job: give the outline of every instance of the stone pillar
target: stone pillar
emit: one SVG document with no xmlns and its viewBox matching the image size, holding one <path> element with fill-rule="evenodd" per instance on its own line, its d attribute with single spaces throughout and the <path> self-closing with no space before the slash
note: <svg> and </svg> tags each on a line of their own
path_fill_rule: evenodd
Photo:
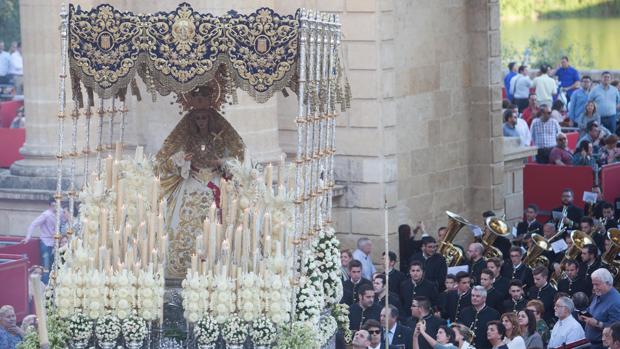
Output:
<svg viewBox="0 0 620 349">
<path fill-rule="evenodd" d="M 536 147 L 526 147 L 520 146 L 520 139 L 511 137 L 504 137 L 503 147 L 504 165 L 504 201 L 506 220 L 510 225 L 515 226 L 523 217 L 524 202 L 523 195 L 523 171 L 527 158 L 536 154 Z"/>
</svg>

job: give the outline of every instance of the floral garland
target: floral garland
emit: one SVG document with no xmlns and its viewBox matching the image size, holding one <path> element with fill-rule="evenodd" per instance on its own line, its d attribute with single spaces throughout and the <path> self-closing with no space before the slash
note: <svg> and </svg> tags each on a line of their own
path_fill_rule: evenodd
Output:
<svg viewBox="0 0 620 349">
<path fill-rule="evenodd" d="M 262 301 L 265 305 L 265 313 L 270 320 L 277 325 L 282 325 L 290 321 L 291 303 L 290 305 L 291 289 L 288 278 L 272 273 L 268 273 L 263 283 L 264 287 L 262 291 Z"/>
<path fill-rule="evenodd" d="M 277 334 L 277 330 L 275 324 L 264 315 L 253 321 L 250 330 L 250 337 L 254 345 L 267 346 L 271 345 L 275 342 Z"/>
<path fill-rule="evenodd" d="M 105 273 L 94 270 L 90 275 L 85 275 L 85 280 L 83 294 L 83 299 L 84 311 L 91 319 L 95 320 L 101 317 L 107 304 L 108 290 L 106 283 L 106 277 Z"/>
<path fill-rule="evenodd" d="M 238 306 L 237 306 L 240 317 L 245 321 L 250 322 L 257 318 L 262 311 L 262 306 L 260 297 L 261 293 L 256 291 L 257 289 L 261 289 L 262 283 L 259 277 L 252 272 L 239 275 L 239 287 L 237 296 L 238 298 Z"/>
<path fill-rule="evenodd" d="M 312 247 L 315 254 L 318 267 L 323 277 L 323 290 L 326 306 L 331 307 L 337 304 L 342 297 L 342 282 L 339 276 L 340 254 L 340 244 L 335 235 L 335 232 L 332 226 L 320 231 L 317 239 L 314 240 Z"/>
<path fill-rule="evenodd" d="M 111 307 L 114 311 L 114 313 L 120 320 L 127 318 L 131 313 L 131 309 L 135 302 L 135 287 L 136 279 L 131 271 L 123 270 L 121 272 L 117 272 L 110 280 L 111 284 L 110 294 L 111 298 Z"/>
<path fill-rule="evenodd" d="M 319 323 L 317 337 L 321 347 L 322 346 L 325 345 L 329 339 L 333 337 L 338 328 L 336 320 L 332 315 L 327 315 L 322 317 Z"/>
<path fill-rule="evenodd" d="M 158 273 L 156 275 L 151 269 L 146 271 L 141 271 L 137 279 L 138 311 L 139 316 L 148 321 L 152 321 L 158 319 L 160 313 L 163 307 L 164 285 L 164 279 L 162 275 Z"/>
<path fill-rule="evenodd" d="M 100 342 L 115 342 L 119 336 L 121 331 L 121 325 L 120 321 L 117 317 L 113 315 L 107 314 L 97 320 L 95 328 L 95 334 L 97 338 Z"/>
<path fill-rule="evenodd" d="M 235 309 L 235 290 L 230 280 L 226 276 L 220 275 L 214 278 L 213 289 L 211 304 L 211 309 L 216 321 L 221 324 L 225 322 L 230 315 L 234 313 Z"/>
<path fill-rule="evenodd" d="M 338 325 L 338 328 L 343 332 L 346 343 L 351 343 L 352 339 L 352 331 L 350 330 L 349 307 L 347 304 L 342 303 L 334 306 L 332 313 Z"/>
<path fill-rule="evenodd" d="M 196 272 L 188 273 L 185 279 L 182 281 L 182 294 L 183 300 L 184 316 L 188 322 L 193 323 L 197 322 L 209 309 L 209 302 L 210 292 L 209 294 L 210 278 L 206 275 L 200 275 Z"/>
<path fill-rule="evenodd" d="M 318 325 L 321 309 L 322 311 L 324 303 L 323 290 L 323 276 L 318 268 L 314 255 L 311 251 L 305 258 L 303 265 L 306 275 L 303 275 L 300 279 L 300 286 L 297 292 L 297 303 L 296 311 L 297 319 L 303 322 L 308 321 L 314 326 Z"/>
<path fill-rule="evenodd" d="M 148 330 L 147 325 L 145 320 L 135 315 L 131 315 L 122 322 L 122 331 L 126 342 L 141 342 L 145 339 L 148 334 Z"/>
<path fill-rule="evenodd" d="M 80 342 L 89 340 L 92 334 L 93 326 L 93 322 L 85 315 L 81 313 L 76 313 L 67 320 L 67 326 L 69 335 L 71 340 Z"/>
<path fill-rule="evenodd" d="M 248 335 L 248 328 L 241 318 L 238 317 L 237 314 L 234 314 L 225 320 L 222 330 L 223 337 L 227 344 L 239 345 L 244 343 Z"/>
<path fill-rule="evenodd" d="M 206 315 L 197 322 L 194 328 L 194 336 L 196 337 L 198 344 L 203 345 L 210 345 L 216 342 L 220 334 L 220 330 L 218 324 L 210 315 Z"/>
</svg>

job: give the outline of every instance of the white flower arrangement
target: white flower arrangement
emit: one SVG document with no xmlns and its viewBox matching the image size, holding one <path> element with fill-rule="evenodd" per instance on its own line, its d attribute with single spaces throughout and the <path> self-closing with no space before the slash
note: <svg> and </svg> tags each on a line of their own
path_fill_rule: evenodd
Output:
<svg viewBox="0 0 620 349">
<path fill-rule="evenodd" d="M 321 346 L 325 345 L 330 338 L 334 335 L 338 328 L 336 320 L 332 315 L 327 315 L 322 317 L 319 323 L 318 329 L 317 338 Z"/>
<path fill-rule="evenodd" d="M 142 342 L 146 338 L 148 334 L 148 330 L 147 325 L 145 320 L 133 314 L 123 320 L 122 325 L 122 331 L 126 342 Z"/>
<path fill-rule="evenodd" d="M 248 273 L 244 273 L 238 276 L 240 279 L 238 284 L 240 286 L 237 292 L 238 302 L 238 313 L 243 320 L 249 322 L 257 318 L 258 315 L 262 312 L 261 297 L 261 293 L 256 291 L 262 288 L 262 282 L 258 276 L 252 272 Z"/>
<path fill-rule="evenodd" d="M 214 278 L 211 305 L 211 312 L 219 324 L 224 323 L 235 311 L 235 301 L 236 297 L 235 293 L 235 289 L 231 281 L 227 276 L 219 275 Z"/>
<path fill-rule="evenodd" d="M 313 241 L 312 248 L 316 257 L 316 262 L 323 277 L 323 291 L 325 299 L 325 306 L 330 307 L 338 303 L 342 297 L 342 282 L 339 276 L 340 256 L 340 244 L 335 235 L 335 231 L 332 227 L 328 227 L 320 231 L 318 237 Z"/>
<path fill-rule="evenodd" d="M 78 342 L 84 341 L 88 341 L 92 335 L 93 327 L 93 322 L 85 315 L 81 313 L 76 313 L 67 320 L 67 326 L 71 340 Z"/>
<path fill-rule="evenodd" d="M 250 330 L 250 337 L 254 345 L 269 346 L 273 344 L 277 338 L 277 329 L 274 323 L 267 318 L 265 315 L 259 317 L 253 321 Z"/>
<path fill-rule="evenodd" d="M 312 251 L 305 256 L 305 260 L 303 264 L 303 269 L 305 273 L 300 279 L 300 285 L 297 294 L 296 310 L 298 320 L 311 323 L 315 328 L 318 324 L 321 311 L 324 307 L 323 286 L 323 278 L 315 260 L 315 257 Z"/>
<path fill-rule="evenodd" d="M 140 271 L 137 282 L 138 286 L 138 305 L 137 307 L 139 316 L 148 321 L 152 321 L 158 319 L 160 313 L 163 307 L 164 285 L 164 277 L 158 273 L 153 273 L 151 269 L 144 271 Z"/>
<path fill-rule="evenodd" d="M 193 323 L 197 322 L 208 310 L 210 305 L 209 298 L 210 300 L 209 288 L 211 281 L 209 275 L 199 275 L 197 272 L 187 273 L 186 279 L 183 280 L 182 285 L 182 294 L 183 300 L 184 316 L 188 322 Z"/>
<path fill-rule="evenodd" d="M 291 288 L 288 278 L 277 274 L 269 273 L 265 276 L 261 297 L 262 303 L 266 305 L 264 310 L 266 315 L 271 321 L 277 325 L 283 325 L 290 321 L 291 304 Z"/>
<path fill-rule="evenodd" d="M 345 343 L 351 343 L 352 339 L 352 331 L 350 330 L 349 307 L 347 304 L 342 303 L 334 306 L 332 310 L 332 314 L 336 321 L 339 329 L 343 332 L 345 339 Z"/>
<path fill-rule="evenodd" d="M 85 273 L 85 280 L 83 292 L 83 305 L 85 313 L 92 319 L 96 320 L 101 317 L 104 313 L 105 308 L 108 304 L 108 294 L 109 290 L 107 286 L 107 277 L 105 273 L 95 270 L 87 275 Z"/>
<path fill-rule="evenodd" d="M 215 343 L 219 337 L 220 333 L 220 328 L 216 321 L 209 315 L 204 315 L 196 324 L 194 328 L 194 335 L 199 345 L 210 345 Z"/>
<path fill-rule="evenodd" d="M 95 327 L 95 334 L 97 338 L 100 342 L 115 342 L 119 336 L 121 331 L 121 322 L 115 315 L 107 314 L 97 320 Z"/>
<path fill-rule="evenodd" d="M 228 317 L 224 323 L 222 327 L 222 334 L 225 341 L 228 345 L 239 345 L 244 343 L 248 335 L 248 327 L 246 323 L 236 314 L 232 314 L 232 316 Z"/>
<path fill-rule="evenodd" d="M 116 273 L 111 279 L 111 290 L 110 294 L 111 298 L 111 308 L 116 316 L 121 320 L 127 318 L 131 313 L 133 306 L 136 305 L 136 278 L 131 271 L 123 270 Z"/>
<path fill-rule="evenodd" d="M 73 272 L 69 267 L 63 266 L 59 272 L 58 283 L 56 289 L 56 293 L 55 297 L 56 307 L 59 317 L 66 318 L 75 313 L 76 308 L 81 304 L 78 303 L 77 292 L 78 288 L 77 283 L 78 274 Z"/>
</svg>

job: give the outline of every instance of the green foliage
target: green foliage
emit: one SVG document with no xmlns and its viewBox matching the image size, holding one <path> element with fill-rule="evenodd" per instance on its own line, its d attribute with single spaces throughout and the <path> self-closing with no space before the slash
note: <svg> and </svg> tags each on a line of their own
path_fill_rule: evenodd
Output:
<svg viewBox="0 0 620 349">
<path fill-rule="evenodd" d="M 48 329 L 49 349 L 66 349 L 69 337 L 67 324 L 55 314 L 48 314 L 47 325 Z M 17 349 L 39 349 L 39 340 L 37 331 L 34 330 L 27 333 L 24 339 L 17 347 Z"/>
<path fill-rule="evenodd" d="M 583 69 L 589 69 L 594 68 L 594 62 L 591 57 L 590 53 L 593 49 L 589 43 L 582 47 L 572 43 L 566 46 L 561 46 L 561 32 L 560 28 L 556 26 L 550 31 L 542 35 L 530 37 L 527 45 L 530 51 L 529 67 L 538 68 L 542 65 L 547 65 L 554 67 L 558 64 L 562 56 L 570 57 L 571 65 Z M 515 61 L 520 64 L 524 58 L 515 48 L 509 45 L 502 44 L 502 48 L 501 53 L 503 66 L 505 66 L 511 61 Z"/>
<path fill-rule="evenodd" d="M 620 0 L 500 0 L 500 12 L 502 17 L 514 19 L 521 18 L 557 18 L 576 17 L 599 16 L 610 16 L 620 14 Z"/>
<path fill-rule="evenodd" d="M 20 41 L 20 23 L 19 4 L 19 0 L 0 0 L 0 40 L 4 40 L 7 49 L 12 41 Z"/>
</svg>

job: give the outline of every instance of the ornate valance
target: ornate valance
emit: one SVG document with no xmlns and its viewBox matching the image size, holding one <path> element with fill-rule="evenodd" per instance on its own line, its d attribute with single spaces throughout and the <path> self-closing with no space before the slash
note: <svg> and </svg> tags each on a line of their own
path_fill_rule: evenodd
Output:
<svg viewBox="0 0 620 349">
<path fill-rule="evenodd" d="M 71 73 L 74 82 L 79 82 L 102 98 L 109 98 L 125 92 L 128 86 L 138 73 L 151 91 L 164 95 L 171 93 L 186 93 L 210 80 L 221 65 L 225 66 L 228 76 L 234 86 L 246 91 L 259 102 L 265 102 L 276 92 L 291 84 L 297 70 L 299 21 L 299 12 L 294 16 L 283 16 L 266 7 L 247 15 L 231 11 L 220 17 L 196 12 L 188 3 L 182 3 L 174 11 L 143 15 L 120 11 L 107 4 L 100 5 L 88 11 L 71 4 L 69 14 L 69 53 Z"/>
</svg>

